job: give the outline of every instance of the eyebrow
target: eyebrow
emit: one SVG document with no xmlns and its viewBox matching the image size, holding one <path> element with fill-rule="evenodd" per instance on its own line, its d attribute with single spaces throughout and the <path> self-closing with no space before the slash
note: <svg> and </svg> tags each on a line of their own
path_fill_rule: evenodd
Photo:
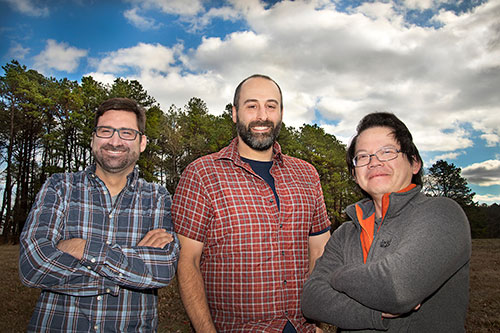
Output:
<svg viewBox="0 0 500 333">
<path fill-rule="evenodd" d="M 248 99 L 244 101 L 243 104 L 251 103 L 253 102 L 257 102 L 260 100 L 256 99 Z M 265 103 L 272 102 L 276 104 L 279 105 L 279 102 L 277 100 L 273 99 L 269 99 L 265 101 L 267 102 Z"/>
<path fill-rule="evenodd" d="M 377 148 L 376 152 L 384 148 L 394 148 L 398 150 L 402 149 L 401 148 L 397 148 L 397 146 L 390 144 L 389 145 L 385 145 L 378 148 Z M 367 154 L 368 150 L 366 149 L 360 149 L 355 151 L 355 155 L 356 155 L 360 152 L 366 152 Z"/>
</svg>

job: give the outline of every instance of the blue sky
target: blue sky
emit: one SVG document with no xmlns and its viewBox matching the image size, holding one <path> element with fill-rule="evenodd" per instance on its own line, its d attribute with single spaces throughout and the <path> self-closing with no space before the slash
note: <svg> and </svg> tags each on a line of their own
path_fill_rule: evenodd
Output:
<svg viewBox="0 0 500 333">
<path fill-rule="evenodd" d="M 485 204 L 500 203 L 500 42 L 498 26 L 500 0 L 477 1 L 421 0 L 374 1 L 311 0 L 281 1 L 237 0 L 226 1 L 182 0 L 51 0 L 0 0 L 0 60 L 4 65 L 13 59 L 48 76 L 78 80 L 87 74 L 104 83 L 110 83 L 116 78 L 137 79 L 165 110 L 172 104 L 182 108 L 192 96 L 203 98 L 213 114 L 220 114 L 231 100 L 234 89 L 243 78 L 254 73 L 269 74 L 280 84 L 284 94 L 284 123 L 297 127 L 305 123 L 316 123 L 345 143 L 353 136 L 357 122 L 366 114 L 373 111 L 392 111 L 410 127 L 427 168 L 440 158 L 459 166 L 476 195 L 475 200 Z"/>
</svg>

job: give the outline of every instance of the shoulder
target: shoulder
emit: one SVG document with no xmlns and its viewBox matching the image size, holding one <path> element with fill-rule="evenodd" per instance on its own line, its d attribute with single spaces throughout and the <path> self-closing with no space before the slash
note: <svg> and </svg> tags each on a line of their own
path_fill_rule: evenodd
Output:
<svg viewBox="0 0 500 333">
<path fill-rule="evenodd" d="M 452 230 L 460 229 L 460 226 L 466 229 L 469 229 L 469 225 L 467 217 L 460 205 L 452 199 L 445 197 L 429 197 L 423 194 L 421 194 L 414 199 L 412 203 L 414 209 L 415 215 L 420 217 L 419 220 L 426 221 L 431 224 L 439 224 L 440 226 Z"/>
<path fill-rule="evenodd" d="M 413 202 L 415 208 L 422 211 L 422 213 L 438 214 L 459 213 L 464 213 L 461 207 L 455 200 L 445 197 L 429 197 L 422 193 L 420 193 Z"/>
<path fill-rule="evenodd" d="M 141 191 L 145 191 L 150 192 L 156 194 L 160 196 L 168 196 L 170 195 L 167 189 L 163 186 L 157 183 L 153 182 L 149 182 L 142 178 L 137 179 L 137 186 Z"/>
<path fill-rule="evenodd" d="M 84 171 L 78 171 L 80 172 L 68 173 L 56 173 L 51 175 L 47 180 L 45 184 L 49 186 L 58 188 L 83 182 L 86 177 L 86 175 Z"/>
<path fill-rule="evenodd" d="M 282 156 L 284 167 L 294 172 L 300 173 L 304 173 L 305 176 L 310 175 L 314 176 L 315 178 L 318 174 L 317 171 L 313 165 L 301 159 L 294 157 L 282 154 Z"/>
</svg>

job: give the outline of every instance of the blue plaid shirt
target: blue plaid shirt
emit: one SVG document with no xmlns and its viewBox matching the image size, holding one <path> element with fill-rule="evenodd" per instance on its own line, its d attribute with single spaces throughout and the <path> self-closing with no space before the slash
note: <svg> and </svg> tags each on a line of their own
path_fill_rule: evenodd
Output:
<svg viewBox="0 0 500 333">
<path fill-rule="evenodd" d="M 167 190 L 157 184 L 149 183 L 138 177 L 138 169 L 134 170 L 127 178 L 127 184 L 114 203 L 104 183 L 95 174 L 95 164 L 80 172 L 53 175 L 42 187 L 31 210 L 20 238 L 21 243 L 19 264 L 21 281 L 27 286 L 41 288 L 42 291 L 27 331 L 46 332 L 62 332 L 155 331 L 158 323 L 157 306 L 157 289 L 168 285 L 175 273 L 179 250 L 179 242 L 173 231 L 171 216 L 171 199 Z M 149 230 L 163 228 L 174 235 L 174 240 L 162 249 L 136 246 Z M 83 258 L 79 260 L 55 248 L 58 242 L 69 238 L 82 238 L 86 240 Z"/>
</svg>

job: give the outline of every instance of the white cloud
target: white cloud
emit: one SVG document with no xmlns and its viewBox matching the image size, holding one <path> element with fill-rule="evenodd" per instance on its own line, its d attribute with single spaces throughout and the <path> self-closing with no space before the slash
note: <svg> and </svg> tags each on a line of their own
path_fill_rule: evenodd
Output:
<svg viewBox="0 0 500 333">
<path fill-rule="evenodd" d="M 170 65 L 175 62 L 174 55 L 181 46 L 175 46 L 171 48 L 166 47 L 159 44 L 152 44 L 140 43 L 133 47 L 121 49 L 109 53 L 102 59 L 97 62 L 97 71 L 104 73 L 111 73 L 124 76 L 129 75 L 140 76 L 144 72 L 154 72 L 158 74 L 165 73 L 172 69 Z"/>
<path fill-rule="evenodd" d="M 182 15 L 195 15 L 203 10 L 202 0 L 191 0 L 187 1 L 183 0 L 126 0 L 129 2 L 141 7 L 145 9 L 160 9 L 163 13 Z"/>
<path fill-rule="evenodd" d="M 30 48 L 26 48 L 21 45 L 20 43 L 14 42 L 13 41 L 11 48 L 10 48 L 7 53 L 9 57 L 14 59 L 23 60 L 28 53 L 30 52 Z"/>
<path fill-rule="evenodd" d="M 70 46 L 66 43 L 63 42 L 59 43 L 56 40 L 48 39 L 45 48 L 41 53 L 34 57 L 34 68 L 44 73 L 51 70 L 65 71 L 69 73 L 73 72 L 78 68 L 80 59 L 87 55 L 88 51 Z"/>
<path fill-rule="evenodd" d="M 489 160 L 482 162 L 473 164 L 462 169 L 462 176 L 466 178 L 469 183 L 476 184 L 482 186 L 500 185 L 500 160 Z"/>
<path fill-rule="evenodd" d="M 500 195 L 495 195 L 489 194 L 483 195 L 475 194 L 474 199 L 476 201 L 490 205 L 494 203 L 500 203 Z"/>
<path fill-rule="evenodd" d="M 96 72 L 139 78 L 148 91 L 167 108 L 172 103 L 182 107 L 192 95 L 203 98 L 212 112 L 217 113 L 230 101 L 235 87 L 245 77 L 256 72 L 271 75 L 282 86 L 285 106 L 284 123 L 295 126 L 315 122 L 345 142 L 353 135 L 357 122 L 366 114 L 373 111 L 392 111 L 408 125 L 420 150 L 440 153 L 442 157 L 452 158 L 464 149 L 473 146 L 471 126 L 492 146 L 500 143 L 500 96 L 497 91 L 500 84 L 498 22 L 500 15 L 500 0 L 492 0 L 468 12 L 460 14 L 442 10 L 433 18 L 441 24 L 440 29 L 406 24 L 401 10 L 392 2 L 366 3 L 347 12 L 338 12 L 333 4 L 322 0 L 278 2 L 267 8 L 258 0 L 230 0 L 222 7 L 205 10 L 202 1 L 129 1 L 142 10 L 159 9 L 166 13 L 181 15 L 181 22 L 198 21 L 199 26 L 204 27 L 215 18 L 226 20 L 241 19 L 248 29 L 223 35 L 205 34 L 200 44 L 192 49 L 185 50 L 180 46 L 170 48 L 157 44 L 143 44 L 109 53 L 96 68 Z M 424 1 L 406 0 L 407 9 L 436 9 L 441 1 Z"/>
<path fill-rule="evenodd" d="M 145 30 L 158 29 L 161 27 L 161 24 L 156 24 L 156 22 L 154 19 L 145 17 L 138 14 L 139 8 L 136 7 L 131 9 L 124 12 L 124 16 L 128 21 L 139 29 L 145 31 Z"/>
<path fill-rule="evenodd" d="M 111 86 L 117 77 L 116 77 L 112 74 L 106 74 L 98 72 L 91 72 L 83 75 L 84 76 L 91 76 L 94 80 L 102 83 L 102 84 Z"/>
<path fill-rule="evenodd" d="M 440 160 L 456 160 L 459 156 L 463 154 L 463 152 L 451 152 L 444 154 L 435 156 L 434 159 L 435 161 Z"/>
<path fill-rule="evenodd" d="M 1 0 L 6 2 L 15 10 L 25 15 L 36 17 L 43 17 L 49 15 L 49 11 L 48 7 L 43 6 L 39 6 L 31 0 Z"/>
</svg>

